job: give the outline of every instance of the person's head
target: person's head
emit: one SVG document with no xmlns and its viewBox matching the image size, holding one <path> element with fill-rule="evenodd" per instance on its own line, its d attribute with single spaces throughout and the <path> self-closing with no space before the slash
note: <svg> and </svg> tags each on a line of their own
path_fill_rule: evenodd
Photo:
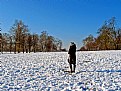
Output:
<svg viewBox="0 0 121 91">
<path fill-rule="evenodd" d="M 72 42 L 71 41 L 71 45 L 74 45 L 76 43 Z"/>
</svg>

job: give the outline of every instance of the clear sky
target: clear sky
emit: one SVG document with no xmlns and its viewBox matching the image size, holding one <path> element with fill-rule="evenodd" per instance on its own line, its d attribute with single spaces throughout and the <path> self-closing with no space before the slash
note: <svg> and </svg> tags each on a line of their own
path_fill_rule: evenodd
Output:
<svg viewBox="0 0 121 91">
<path fill-rule="evenodd" d="M 62 40 L 63 42 L 63 48 L 68 48 L 69 45 L 71 41 L 73 41 L 77 44 L 77 48 L 80 48 L 82 45 L 82 40 L 88 36 L 90 34 L 97 36 L 96 32 L 97 32 L 100 27 L 104 24 L 104 21 L 109 19 L 113 17 L 116 17 L 117 25 L 117 27 L 121 27 L 121 0 L 0 0 L 0 23 L 1 23 L 0 27 L 1 27 L 3 32 L 5 32 L 9 31 L 9 30 L 14 23 L 15 20 L 22 20 L 26 26 L 27 25 L 28 25 L 31 33 L 36 33 L 41 34 L 42 31 L 46 31 L 51 35 Z"/>
</svg>

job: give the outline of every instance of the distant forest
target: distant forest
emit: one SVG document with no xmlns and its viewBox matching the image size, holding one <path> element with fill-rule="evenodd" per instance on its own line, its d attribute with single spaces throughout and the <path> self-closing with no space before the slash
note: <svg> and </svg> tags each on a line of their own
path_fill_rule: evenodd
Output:
<svg viewBox="0 0 121 91">
<path fill-rule="evenodd" d="M 62 43 L 62 41 L 61 40 L 50 35 L 45 31 L 42 31 L 40 35 L 35 33 L 33 34 L 30 33 L 27 25 L 26 25 L 21 21 L 23 20 L 16 20 L 15 22 L 8 33 L 2 33 L 1 31 L 0 36 L 0 51 L 1 53 L 6 52 L 12 52 L 17 53 L 15 52 L 19 53 L 21 52 L 25 53 L 24 52 L 28 53 L 29 51 L 29 53 L 32 52 L 46 52 L 61 51 Z"/>
<path fill-rule="evenodd" d="M 80 50 L 87 51 L 103 50 L 121 50 L 121 28 L 117 28 L 116 25 L 116 21 L 115 17 L 112 17 L 112 18 L 104 22 L 104 26 L 103 24 L 102 27 L 98 29 L 97 33 L 98 35 L 96 38 L 92 35 L 91 34 L 83 40 L 83 48 L 82 46 Z"/>
<path fill-rule="evenodd" d="M 33 52 L 51 52 L 62 51 L 66 51 L 66 49 L 62 49 L 62 41 L 60 39 L 56 38 L 55 37 L 48 34 L 47 31 L 42 31 L 40 35 L 35 33 L 31 34 L 29 31 L 28 26 L 24 24 L 22 20 L 16 20 L 15 22 L 8 33 L 0 33 L 0 51 L 1 53 L 6 52 L 12 52 L 16 53 L 24 52 L 28 53 Z M 81 51 L 90 51 L 107 50 L 121 50 L 121 28 L 117 28 L 116 25 L 116 21 L 115 17 L 112 17 L 112 18 L 104 22 L 104 23 L 101 28 L 99 28 L 97 32 L 98 36 L 96 37 L 95 37 L 91 34 L 84 39 L 83 40 L 83 46 L 78 50 Z M 1 31 L 2 31 L 1 27 L 0 30 Z"/>
</svg>

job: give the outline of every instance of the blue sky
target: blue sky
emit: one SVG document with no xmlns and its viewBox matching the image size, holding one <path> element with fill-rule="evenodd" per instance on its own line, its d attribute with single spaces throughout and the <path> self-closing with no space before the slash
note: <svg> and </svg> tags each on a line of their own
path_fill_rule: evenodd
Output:
<svg viewBox="0 0 121 91">
<path fill-rule="evenodd" d="M 121 25 L 121 0 L 0 0 L 0 20 L 1 24 L 0 27 L 2 28 L 2 32 L 6 32 L 9 31 L 9 30 L 14 23 L 15 20 L 22 20 L 26 26 L 27 25 L 28 25 L 31 33 L 36 33 L 41 34 L 42 31 L 46 31 L 51 35 L 62 40 L 63 42 L 63 48 L 68 48 L 71 41 L 73 41 L 77 44 L 77 48 L 80 48 L 82 45 L 82 40 L 90 34 L 97 36 L 96 32 L 97 32 L 99 28 L 103 25 L 104 21 L 109 19 L 113 17 L 116 17 L 117 27 L 120 27 Z"/>
</svg>

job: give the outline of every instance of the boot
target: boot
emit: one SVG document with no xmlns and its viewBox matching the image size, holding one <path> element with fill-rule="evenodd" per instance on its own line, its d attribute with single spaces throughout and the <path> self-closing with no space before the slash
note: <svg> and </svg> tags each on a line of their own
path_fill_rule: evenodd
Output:
<svg viewBox="0 0 121 91">
<path fill-rule="evenodd" d="M 75 74 L 76 65 L 74 63 L 74 71 L 73 71 Z"/>
<path fill-rule="evenodd" d="M 72 64 L 70 64 L 71 74 L 72 72 Z"/>
</svg>

